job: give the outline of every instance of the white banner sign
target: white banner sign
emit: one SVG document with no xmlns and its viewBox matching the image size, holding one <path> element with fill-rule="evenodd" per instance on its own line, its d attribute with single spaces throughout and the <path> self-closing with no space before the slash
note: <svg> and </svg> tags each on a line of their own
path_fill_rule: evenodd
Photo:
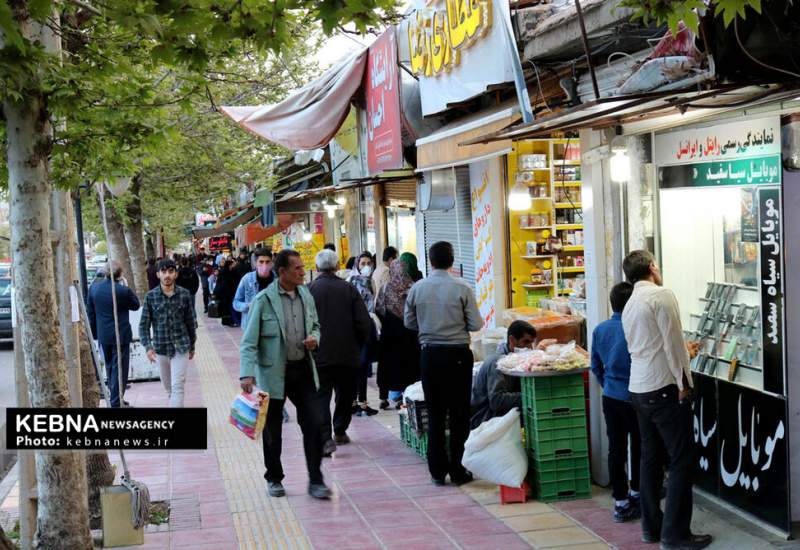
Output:
<svg viewBox="0 0 800 550">
<path fill-rule="evenodd" d="M 417 10 L 400 24 L 399 40 L 404 40 L 410 53 L 411 70 L 419 77 L 422 111 L 425 116 L 446 110 L 449 104 L 464 101 L 482 94 L 489 86 L 513 81 L 514 75 L 511 55 L 518 55 L 509 48 L 504 22 L 510 20 L 508 0 L 415 0 L 414 5 Z"/>
<path fill-rule="evenodd" d="M 501 213 L 494 214 L 490 198 L 490 187 L 502 185 L 498 159 L 492 159 L 469 164 L 472 218 L 472 230 L 475 267 L 475 288 L 477 304 L 483 319 L 485 328 L 495 328 L 496 312 L 492 226 L 493 219 Z"/>
<path fill-rule="evenodd" d="M 770 117 L 765 119 L 746 120 L 655 135 L 655 163 L 660 166 L 689 164 L 708 161 L 720 161 L 758 156 L 781 155 L 781 142 L 780 121 L 778 117 Z"/>
</svg>

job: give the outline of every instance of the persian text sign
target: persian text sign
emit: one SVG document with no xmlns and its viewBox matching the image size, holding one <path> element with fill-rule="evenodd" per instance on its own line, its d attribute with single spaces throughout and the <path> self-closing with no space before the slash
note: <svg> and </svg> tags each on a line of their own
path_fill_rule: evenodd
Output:
<svg viewBox="0 0 800 550">
<path fill-rule="evenodd" d="M 419 78 L 422 111 L 425 116 L 437 113 L 447 109 L 449 104 L 464 101 L 484 93 L 489 86 L 513 81 L 514 75 L 512 63 L 513 55 L 517 55 L 515 44 L 512 50 L 504 25 L 510 25 L 510 14 L 507 0 L 415 0 L 414 5 L 416 11 L 400 25 L 400 32 L 407 36 L 411 69 Z"/>
<path fill-rule="evenodd" d="M 490 187 L 500 185 L 500 173 L 496 159 L 489 161 L 470 163 L 470 182 L 473 234 L 473 242 L 475 266 L 475 288 L 477 304 L 486 328 L 494 328 L 496 318 L 493 258 L 492 215 L 492 206 L 489 194 Z"/>
<path fill-rule="evenodd" d="M 659 168 L 659 184 L 661 188 L 726 186 L 731 185 L 743 186 L 760 185 L 780 185 L 782 172 L 781 156 L 774 156 L 692 163 L 693 164 L 663 166 Z"/>
<path fill-rule="evenodd" d="M 370 46 L 365 77 L 366 100 L 368 167 L 370 174 L 376 174 L 385 170 L 399 169 L 403 167 L 401 136 L 399 82 L 397 71 L 397 48 L 394 28 L 390 28 Z"/>
<path fill-rule="evenodd" d="M 762 332 L 764 389 L 777 394 L 784 394 L 783 331 L 784 320 L 782 266 L 781 219 L 780 190 L 776 188 L 759 190 L 759 226 L 761 249 L 760 267 L 761 281 L 761 318 Z"/>
<path fill-rule="evenodd" d="M 781 141 L 780 122 L 778 116 L 762 119 L 740 121 L 701 128 L 697 128 L 655 135 L 655 162 L 659 165 L 683 164 L 716 160 L 720 161 L 757 156 L 781 155 Z"/>
</svg>

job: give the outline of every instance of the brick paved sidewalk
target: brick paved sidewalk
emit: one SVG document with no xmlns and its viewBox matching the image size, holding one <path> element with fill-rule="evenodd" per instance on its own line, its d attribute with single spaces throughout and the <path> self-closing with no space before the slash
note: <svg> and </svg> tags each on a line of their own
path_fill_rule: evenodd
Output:
<svg viewBox="0 0 800 550">
<path fill-rule="evenodd" d="M 294 421 L 284 426 L 283 458 L 287 498 L 269 498 L 266 493 L 261 443 L 247 439 L 227 423 L 229 406 L 237 392 L 240 329 L 221 327 L 217 321 L 201 318 L 196 358 L 189 370 L 186 406 L 205 406 L 208 410 L 208 451 L 196 452 L 126 452 L 133 479 L 147 483 L 153 500 L 170 500 L 172 511 L 169 525 L 147 527 L 145 545 L 131 548 L 164 549 L 183 548 L 225 550 L 235 548 L 327 549 L 356 548 L 360 550 L 404 548 L 427 549 L 461 548 L 478 550 L 557 547 L 590 550 L 612 547 L 627 550 L 654 548 L 640 543 L 640 524 L 614 524 L 611 520 L 611 499 L 606 491 L 596 488 L 592 500 L 566 502 L 554 506 L 537 502 L 500 506 L 497 487 L 479 480 L 461 488 L 432 486 L 425 462 L 400 442 L 396 411 L 383 412 L 373 417 L 355 417 L 349 431 L 352 441 L 323 462 L 325 478 L 334 494 L 328 502 L 307 497 L 307 477 L 301 436 L 293 407 L 287 407 Z M 136 407 L 167 406 L 167 397 L 159 382 L 135 383 L 125 397 Z M 0 504 L 0 525 L 10 527 L 18 507 L 18 493 L 15 486 Z M 718 536 L 731 526 L 701 510 L 694 524 Z M 732 528 L 733 539 L 752 549 L 771 546 L 739 529 Z M 371 386 L 373 405 L 377 405 L 377 391 Z"/>
</svg>

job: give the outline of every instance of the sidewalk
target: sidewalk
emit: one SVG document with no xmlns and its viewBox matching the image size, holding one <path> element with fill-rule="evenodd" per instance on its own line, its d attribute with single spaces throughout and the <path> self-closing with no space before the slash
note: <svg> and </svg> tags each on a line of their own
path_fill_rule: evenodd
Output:
<svg viewBox="0 0 800 550">
<path fill-rule="evenodd" d="M 412 546 L 417 550 L 454 548 L 513 550 L 519 548 L 573 548 L 580 550 L 608 548 L 653 550 L 656 546 L 640 543 L 640 524 L 616 524 L 611 521 L 611 500 L 607 491 L 595 487 L 594 499 L 549 505 L 537 502 L 500 506 L 497 487 L 479 480 L 461 488 L 432 486 L 425 462 L 400 442 L 396 411 L 387 411 L 373 417 L 354 417 L 349 433 L 353 441 L 323 461 L 325 477 L 334 494 L 330 501 L 319 501 L 306 495 L 307 477 L 301 437 L 293 407 L 288 407 L 293 421 L 284 426 L 283 458 L 287 498 L 269 498 L 266 493 L 261 445 L 246 438 L 228 424 L 228 409 L 238 389 L 238 345 L 242 330 L 218 326 L 217 321 L 201 318 L 194 368 L 190 368 L 186 405 L 208 407 L 208 451 L 199 452 L 127 452 L 126 456 L 133 478 L 148 484 L 152 500 L 170 500 L 171 508 L 170 524 L 146 528 L 145 545 L 131 548 L 164 549 L 183 548 L 223 550 L 237 548 L 325 549 L 356 548 L 360 550 L 406 548 Z M 712 548 L 775 548 L 748 523 L 737 524 L 696 504 L 694 527 L 718 538 Z M 135 383 L 126 396 L 135 407 L 166 406 L 166 396 L 159 382 Z M 10 529 L 18 504 L 16 485 L 6 496 L 0 493 L 0 524 Z M 374 386 L 371 397 L 373 404 L 378 402 Z M 112 461 L 118 464 L 118 456 L 111 452 Z"/>
</svg>

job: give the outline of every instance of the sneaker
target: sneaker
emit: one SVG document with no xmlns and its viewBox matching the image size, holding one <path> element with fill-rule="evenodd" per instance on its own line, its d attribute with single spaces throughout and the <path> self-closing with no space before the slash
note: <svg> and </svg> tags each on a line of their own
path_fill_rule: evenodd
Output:
<svg viewBox="0 0 800 550">
<path fill-rule="evenodd" d="M 625 506 L 621 506 L 615 505 L 613 515 L 614 522 L 621 523 L 637 520 L 641 517 L 641 511 L 639 507 L 632 504 L 630 502 Z"/>
<path fill-rule="evenodd" d="M 334 440 L 336 444 L 347 444 L 351 442 L 351 440 L 347 434 L 345 433 L 341 433 L 343 434 L 334 434 Z"/>
<path fill-rule="evenodd" d="M 390 408 L 390 404 L 388 400 L 384 399 L 383 398 L 380 402 L 379 406 L 380 410 L 387 410 Z"/>
<path fill-rule="evenodd" d="M 699 550 L 708 546 L 712 543 L 713 539 L 711 535 L 691 535 L 687 539 L 675 542 L 676 543 L 669 543 L 662 541 L 660 546 L 661 550 Z"/>
<path fill-rule="evenodd" d="M 314 484 L 316 483 L 309 483 L 308 494 L 313 497 L 319 499 L 327 499 L 331 496 L 331 492 L 329 488 L 322 483 Z"/>
<path fill-rule="evenodd" d="M 268 492 L 269 496 L 274 497 L 284 497 L 286 494 L 285 490 L 283 486 L 280 482 L 267 482 L 268 488 Z"/>
<path fill-rule="evenodd" d="M 337 449 L 337 444 L 331 438 L 324 443 L 323 449 L 323 453 L 322 453 L 324 457 L 330 457 Z"/>
<path fill-rule="evenodd" d="M 377 415 L 379 411 L 372 408 L 365 404 L 361 406 L 361 415 L 359 416 L 365 416 L 363 415 L 370 416 Z"/>
</svg>

